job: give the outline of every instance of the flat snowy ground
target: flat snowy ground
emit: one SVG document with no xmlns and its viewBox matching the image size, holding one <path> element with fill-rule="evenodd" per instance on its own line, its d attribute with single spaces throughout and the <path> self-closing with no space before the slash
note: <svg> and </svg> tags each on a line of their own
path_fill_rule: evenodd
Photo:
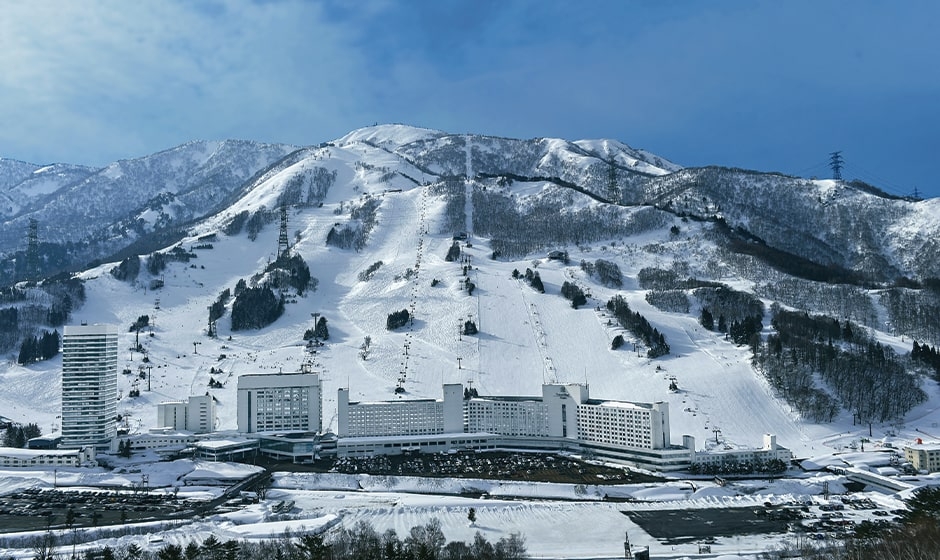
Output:
<svg viewBox="0 0 940 560">
<path fill-rule="evenodd" d="M 233 511 L 169 528 L 151 522 L 146 534 L 94 540 L 82 547 L 124 547 L 134 543 L 146 549 L 157 549 L 168 543 L 183 544 L 213 535 L 223 540 L 281 537 L 287 529 L 294 532 L 343 526 L 351 529 L 359 520 L 369 522 L 379 533 L 392 528 L 403 539 L 413 526 L 426 524 L 432 517 L 440 520 L 447 540 L 471 541 L 478 531 L 492 543 L 515 532 L 524 536 L 529 553 L 534 557 L 559 558 L 622 558 L 624 534 L 628 534 L 634 546 L 649 546 L 653 557 L 698 557 L 699 538 L 679 545 L 656 539 L 633 522 L 624 512 L 709 510 L 733 508 L 762 509 L 767 501 L 774 505 L 803 503 L 818 517 L 818 505 L 839 500 L 837 495 L 844 491 L 844 478 L 829 474 L 807 474 L 797 478 L 768 481 L 736 481 L 720 488 L 709 480 L 677 480 L 661 483 L 593 486 L 458 479 L 435 479 L 362 475 L 278 473 L 264 501 Z M 174 481 L 198 471 L 201 479 L 214 473 L 225 478 L 237 473 L 250 474 L 252 466 L 184 461 L 138 466 L 141 472 L 127 475 L 96 469 L 59 469 L 58 484 L 80 489 L 131 484 L 147 473 L 156 493 L 168 492 Z M 758 534 L 716 538 L 709 557 L 730 554 L 750 557 L 780 543 L 781 534 Z M 4 494 L 23 488 L 52 487 L 52 473 L 28 470 L 0 470 L 0 491 Z M 876 492 L 852 493 L 852 499 L 869 498 L 883 511 L 904 507 L 900 496 Z M 206 499 L 219 494 L 219 487 L 182 487 L 180 498 Z M 846 509 L 845 516 L 856 521 L 880 519 L 870 510 Z M 855 464 L 880 461 L 877 453 L 857 453 L 845 456 Z M 27 547 L 0 549 L 0 555 L 21 558 L 31 557 L 32 551 Z M 290 513 L 273 513 L 279 503 L 294 502 Z M 469 489 L 487 494 L 485 498 L 469 498 L 458 494 Z M 476 511 L 476 521 L 471 524 L 466 516 L 472 506 Z M 3 538 L 23 537 L 22 544 L 31 534 L 3 534 Z M 628 501 L 620 502 L 603 501 L 604 496 Z M 922 479 L 919 483 L 937 483 L 937 479 Z M 825 489 L 834 495 L 828 499 L 823 495 Z"/>
</svg>

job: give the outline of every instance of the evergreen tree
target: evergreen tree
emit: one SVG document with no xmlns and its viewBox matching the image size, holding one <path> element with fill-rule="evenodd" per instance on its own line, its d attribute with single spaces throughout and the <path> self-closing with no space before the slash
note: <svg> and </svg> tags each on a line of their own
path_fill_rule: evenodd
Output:
<svg viewBox="0 0 940 560">
<path fill-rule="evenodd" d="M 301 536 L 296 546 L 299 553 L 299 557 L 304 560 L 328 560 L 331 556 L 330 545 L 326 544 L 321 534 L 306 534 Z"/>
<path fill-rule="evenodd" d="M 541 293 L 545 293 L 545 289 L 539 274 L 537 272 L 532 275 L 530 282 L 531 287 Z"/>
<path fill-rule="evenodd" d="M 570 300 L 573 308 L 577 309 L 578 307 L 587 303 L 586 297 L 582 289 L 575 284 L 565 281 L 561 288 L 561 293 L 565 298 Z"/>
<path fill-rule="evenodd" d="M 455 240 L 449 248 L 447 253 L 445 257 L 445 262 L 454 262 L 460 258 L 461 250 L 458 242 Z"/>
<path fill-rule="evenodd" d="M 3 447 L 15 447 L 14 443 L 16 439 L 16 432 L 17 426 L 13 424 L 9 424 L 6 428 L 4 432 L 3 439 Z"/>
<path fill-rule="evenodd" d="M 17 361 L 20 365 L 24 365 L 35 362 L 38 354 L 36 340 L 33 336 L 26 336 L 21 343 Z"/>
<path fill-rule="evenodd" d="M 58 354 L 60 338 L 58 332 L 54 330 L 53 332 L 45 331 L 37 337 L 28 336 L 24 337 L 21 343 L 19 352 L 17 362 L 23 365 L 51 358 Z"/>
<path fill-rule="evenodd" d="M 158 560 L 183 560 L 183 550 L 181 546 L 173 544 L 167 544 L 157 552 L 157 556 Z"/>
<path fill-rule="evenodd" d="M 327 319 L 322 316 L 318 319 L 313 335 L 320 340 L 329 340 L 329 331 L 327 325 Z"/>
<path fill-rule="evenodd" d="M 283 296 L 279 298 L 273 292 L 270 287 L 264 286 L 257 288 L 246 288 L 235 300 L 232 307 L 232 330 L 257 329 L 262 328 L 272 323 L 284 313 L 284 300 Z"/>
<path fill-rule="evenodd" d="M 34 423 L 29 423 L 22 427 L 24 438 L 27 441 L 31 439 L 39 437 L 42 435 L 42 431 L 38 424 Z"/>
<path fill-rule="evenodd" d="M 140 257 L 136 255 L 131 256 L 126 258 L 117 266 L 110 270 L 111 275 L 118 280 L 123 281 L 132 282 L 137 279 L 141 266 L 140 261 Z"/>
<path fill-rule="evenodd" d="M 49 359 L 55 356 L 59 353 L 60 341 L 60 336 L 57 330 L 53 330 L 52 332 L 44 331 L 39 342 L 39 350 L 40 360 L 44 360 Z"/>
<path fill-rule="evenodd" d="M 147 257 L 147 270 L 152 276 L 156 276 L 166 269 L 168 260 L 167 255 L 161 252 L 154 252 Z"/>
<path fill-rule="evenodd" d="M 907 509 L 902 516 L 902 520 L 906 523 L 914 523 L 926 519 L 931 519 L 935 522 L 940 520 L 940 487 L 934 486 L 924 486 L 915 490 L 913 494 L 906 503 Z"/>
<path fill-rule="evenodd" d="M 714 330 L 714 319 L 710 311 L 706 308 L 702 308 L 700 319 L 700 323 L 705 329 L 710 330 Z"/>
</svg>

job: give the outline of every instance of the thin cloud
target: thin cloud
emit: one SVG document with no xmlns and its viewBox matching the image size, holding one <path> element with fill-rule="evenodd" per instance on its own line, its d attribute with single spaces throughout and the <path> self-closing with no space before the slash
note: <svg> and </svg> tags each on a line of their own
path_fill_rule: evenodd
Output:
<svg viewBox="0 0 940 560">
<path fill-rule="evenodd" d="M 923 131 L 937 129 L 937 112 L 924 102 L 940 93 L 940 73 L 934 60 L 940 41 L 931 26 L 940 14 L 940 4 L 914 1 L 898 5 L 872 0 L 844 4 L 817 1 L 689 3 L 485 1 L 396 2 L 219 1 L 215 2 L 89 0 L 81 3 L 37 2 L 8 5 L 0 22 L 0 139 L 5 158 L 97 164 L 147 154 L 198 138 L 239 138 L 299 144 L 326 141 L 373 122 L 401 122 L 456 132 L 475 132 L 517 137 L 615 138 L 686 164 L 720 164 L 788 171 L 806 167 L 812 154 L 841 149 L 859 159 L 915 154 L 914 138 L 932 138 Z M 914 160 L 894 168 L 924 189 L 932 172 Z M 881 151 L 860 140 L 863 135 L 881 139 Z M 906 123 L 902 139 L 892 121 Z M 865 130 L 864 122 L 879 123 L 880 129 Z"/>
</svg>

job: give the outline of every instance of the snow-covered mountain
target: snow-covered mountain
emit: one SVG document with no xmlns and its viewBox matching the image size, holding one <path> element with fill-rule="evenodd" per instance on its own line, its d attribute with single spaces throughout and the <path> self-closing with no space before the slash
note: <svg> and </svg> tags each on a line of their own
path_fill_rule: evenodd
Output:
<svg viewBox="0 0 940 560">
<path fill-rule="evenodd" d="M 387 125 L 360 129 L 331 142 L 301 148 L 247 143 L 193 143 L 146 158 L 113 164 L 51 193 L 41 212 L 62 217 L 42 233 L 72 226 L 89 238 L 107 239 L 114 251 L 155 231 L 185 224 L 179 238 L 127 260 L 116 275 L 117 260 L 82 271 L 84 304 L 72 306 L 70 322 L 112 323 L 124 330 L 120 410 L 130 429 L 145 429 L 156 423 L 155 403 L 210 391 L 219 401 L 219 429 L 235 429 L 235 387 L 238 374 L 297 370 L 308 359 L 324 374 L 324 424 L 335 429 L 336 388 L 348 385 L 355 399 L 389 399 L 401 385 L 407 397 L 439 397 L 442 382 L 470 383 L 483 395 L 537 395 L 543 381 L 588 382 L 593 397 L 670 403 L 673 439 L 688 433 L 705 443 L 723 435 L 722 445 L 758 445 L 767 431 L 802 455 L 853 430 L 853 406 L 846 404 L 821 421 L 817 404 L 847 402 L 834 381 L 812 381 L 824 366 L 802 378 L 808 400 L 765 370 L 752 349 L 755 339 L 734 341 L 730 331 L 755 308 L 762 308 L 760 342 L 779 334 L 771 324 L 771 307 L 826 315 L 840 326 L 830 352 L 866 346 L 898 357 L 927 400 L 914 393 L 902 417 L 872 421 L 880 431 L 898 433 L 937 419 L 938 390 L 923 368 L 908 358 L 912 338 L 937 345 L 937 298 L 930 279 L 940 276 L 933 253 L 938 231 L 936 201 L 915 202 L 887 197 L 863 186 L 719 168 L 689 169 L 616 141 L 517 140 Z M 60 357 L 20 367 L 14 346 L 6 349 L 12 359 L 0 367 L 0 415 L 37 422 L 47 432 L 57 423 Z M 284 314 L 262 329 L 233 329 L 233 307 L 240 289 L 273 285 L 288 273 L 273 266 L 285 244 L 308 265 L 316 289 L 277 288 L 284 299 Z M 23 286 L 4 295 L 0 307 L 19 309 L 12 328 L 32 334 L 44 325 L 42 288 Z M 650 339 L 622 326 L 606 304 L 618 295 L 668 342 L 668 354 L 650 358 Z M 310 348 L 303 337 L 317 316 L 327 319 L 330 337 L 323 348 Z M 706 309 L 728 312 L 728 336 L 702 319 Z M 587 303 L 575 309 L 559 292 L 566 283 L 583 291 Z M 415 320 L 396 330 L 386 328 L 389 314 L 406 309 Z M 145 314 L 154 326 L 141 332 L 142 355 L 129 327 Z M 446 259 L 456 239 L 464 237 L 457 259 Z M 210 306 L 222 311 L 209 337 Z M 462 334 L 467 321 L 480 329 L 476 335 Z M 525 279 L 538 274 L 544 294 Z M 137 372 L 150 371 L 151 391 Z M 100 206 L 111 200 L 118 209 L 106 213 Z M 8 191 L 23 180 L 3 179 Z M 85 225 L 66 226 L 81 215 Z M 618 335 L 626 344 L 611 349 Z"/>
<path fill-rule="evenodd" d="M 47 262 L 55 261 L 59 266 L 48 266 L 43 269 L 52 273 L 62 268 L 73 269 L 92 260 L 112 254 L 153 233 L 163 234 L 224 207 L 231 193 L 253 175 L 297 148 L 288 145 L 229 140 L 220 142 L 196 141 L 149 156 L 116 162 L 100 169 L 60 164 L 41 166 L 5 159 L 0 161 L 0 252 L 10 256 L 26 248 L 26 230 L 29 219 L 38 220 L 39 239 Z M 6 282 L 11 280 L 13 270 L 4 270 Z"/>
<path fill-rule="evenodd" d="M 720 220 L 754 241 L 824 266 L 845 269 L 870 282 L 891 282 L 901 277 L 920 279 L 940 277 L 940 246 L 937 241 L 937 200 L 918 202 L 888 196 L 863 184 L 813 180 L 727 168 L 683 168 L 663 158 L 612 140 L 511 139 L 473 135 L 456 135 L 398 124 L 358 129 L 331 143 L 335 147 L 356 148 L 361 168 L 378 167 L 413 182 L 433 182 L 451 177 L 498 178 L 513 181 L 543 180 L 561 188 L 554 195 L 581 191 L 600 201 L 631 207 L 653 207 L 693 219 Z M 102 169 L 62 164 L 41 166 L 0 158 L 0 253 L 12 258 L 26 249 L 27 220 L 38 220 L 42 272 L 53 273 L 64 268 L 74 270 L 89 262 L 130 248 L 156 248 L 182 236 L 185 227 L 210 214 L 223 211 L 277 171 L 303 161 L 305 168 L 327 169 L 310 163 L 317 149 L 241 141 L 193 142 L 149 156 L 116 162 Z M 22 257 L 0 272 L 0 280 L 8 282 L 26 275 Z M 300 184 L 328 180 L 325 176 L 308 176 L 322 171 L 291 172 L 294 191 Z M 549 188 L 530 202 L 557 202 Z"/>
</svg>

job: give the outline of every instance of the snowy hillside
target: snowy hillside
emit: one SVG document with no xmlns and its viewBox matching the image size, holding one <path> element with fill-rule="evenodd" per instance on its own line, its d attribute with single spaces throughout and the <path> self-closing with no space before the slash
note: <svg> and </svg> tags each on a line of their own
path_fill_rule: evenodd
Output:
<svg viewBox="0 0 940 560">
<path fill-rule="evenodd" d="M 240 374 L 297 371 L 308 359 L 323 376 L 325 428 L 336 429 L 336 389 L 349 386 L 353 399 L 393 399 L 399 383 L 406 389 L 401 398 L 440 397 L 442 382 L 470 384 L 483 395 L 539 395 L 542 382 L 588 382 L 592 398 L 669 402 L 673 443 L 679 443 L 683 434 L 695 435 L 699 446 L 759 446 L 766 432 L 800 456 L 811 456 L 824 448 L 845 445 L 867 432 L 843 409 L 829 422 L 812 422 L 789 406 L 753 366 L 751 349 L 701 325 L 701 301 L 687 295 L 688 309 L 671 312 L 649 302 L 650 289 L 641 286 L 642 270 L 670 270 L 746 293 L 759 293 L 766 307 L 777 300 L 793 308 L 800 292 L 769 296 L 770 269 L 755 260 L 728 252 L 714 222 L 683 219 L 675 213 L 648 207 L 615 206 L 599 201 L 594 193 L 572 190 L 548 179 L 511 180 L 491 176 L 502 149 L 520 141 L 457 136 L 396 125 L 358 130 L 337 141 L 296 151 L 245 182 L 226 209 L 194 225 L 179 246 L 193 256 L 152 275 L 145 266 L 128 282 L 112 276 L 113 262 L 82 272 L 87 300 L 72 313 L 71 322 L 112 323 L 122 331 L 121 364 L 119 411 L 132 431 L 155 426 L 157 403 L 211 392 L 218 400 L 219 430 L 235 429 L 235 382 Z M 209 307 L 242 279 L 250 286 L 263 282 L 265 267 L 277 258 L 279 227 L 275 208 L 289 204 L 287 229 L 291 253 L 302 257 L 317 280 L 316 289 L 300 295 L 286 289 L 284 314 L 265 329 L 232 331 L 230 300 L 213 339 L 207 335 Z M 0 414 L 21 422 L 36 421 L 46 433 L 58 426 L 61 357 L 20 367 L 14 354 L 0 368 Z M 557 177 L 598 166 L 596 154 L 615 148 L 618 164 L 641 167 L 648 178 L 677 169 L 666 161 L 616 145 L 541 140 L 527 145 L 528 155 L 513 160 L 514 175 Z M 940 420 L 940 396 L 935 383 L 924 376 L 919 383 L 929 399 L 900 420 L 875 422 L 873 436 L 924 437 Z M 621 327 L 605 306 L 618 293 L 667 339 L 671 352 L 658 358 L 648 358 L 642 339 Z M 314 316 L 327 318 L 330 338 L 313 353 L 302 337 L 314 324 Z M 883 325 L 888 313 L 875 290 L 852 288 L 852 297 L 864 295 L 874 315 L 871 325 Z M 616 264 L 623 276 L 621 286 L 604 285 L 588 264 L 600 261 Z M 910 350 L 910 337 L 881 330 L 871 332 L 879 342 L 905 356 Z M 221 146 L 203 144 L 185 160 L 203 170 Z M 140 333 L 147 357 L 135 350 L 130 324 L 148 314 L 153 328 Z M 576 310 L 559 292 L 566 281 L 587 293 L 587 303 Z M 414 316 L 414 322 L 392 332 L 386 328 L 388 314 L 405 309 Z M 445 260 L 455 234 L 466 232 L 457 261 Z M 542 294 L 523 279 L 526 269 L 538 273 L 546 291 Z M 265 166 L 259 161 L 228 172 L 243 177 Z M 347 232 L 352 245 L 325 243 L 336 232 Z M 813 284 L 777 273 L 781 286 Z M 567 252 L 568 262 L 546 258 L 549 249 Z M 125 163 L 101 171 L 116 176 L 128 171 Z M 479 327 L 478 335 L 461 334 L 467 320 Z M 180 196 L 189 186 L 178 184 L 163 187 Z M 610 343 L 620 334 L 627 344 L 613 351 Z M 506 248 L 540 247 L 520 256 Z M 801 307 L 816 312 L 825 303 L 815 302 Z M 762 337 L 773 332 L 765 315 Z M 137 374 L 150 371 L 150 384 Z M 288 150 L 271 147 L 270 155 Z M 223 386 L 209 388 L 210 378 Z"/>
<path fill-rule="evenodd" d="M 69 185 L 83 180 L 94 173 L 95 169 L 82 166 L 63 164 L 56 164 L 45 166 L 37 166 L 9 160 L 0 160 L 0 173 L 3 177 L 0 212 L 6 220 L 20 213 L 43 204 L 48 196 Z"/>
<path fill-rule="evenodd" d="M 37 219 L 43 270 L 75 269 L 94 259 L 110 255 L 151 234 L 173 230 L 224 207 L 230 194 L 249 178 L 295 149 L 291 146 L 239 141 L 208 142 L 195 141 L 150 156 L 115 162 L 101 169 L 59 164 L 42 167 L 28 164 L 6 165 L 11 160 L 0 160 L 0 176 L 7 185 L 0 193 L 0 249 L 8 258 L 25 249 L 27 220 Z M 12 279 L 14 270 L 4 267 L 0 275 L 7 283 Z M 17 277 L 22 278 L 25 271 L 16 268 Z"/>
</svg>

